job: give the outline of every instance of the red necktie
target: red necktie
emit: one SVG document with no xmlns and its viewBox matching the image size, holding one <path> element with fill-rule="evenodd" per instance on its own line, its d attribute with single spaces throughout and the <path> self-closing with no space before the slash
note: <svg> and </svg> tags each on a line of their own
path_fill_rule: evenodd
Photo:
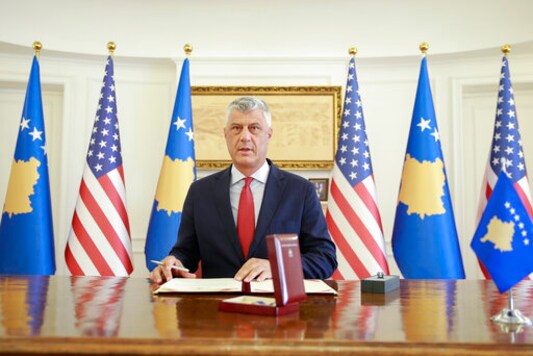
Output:
<svg viewBox="0 0 533 356">
<path fill-rule="evenodd" d="M 253 239 L 255 231 L 255 217 L 253 197 L 250 187 L 250 184 L 253 179 L 252 177 L 246 177 L 244 185 L 240 195 L 237 224 L 237 231 L 245 259 L 248 254 L 249 248 Z"/>
</svg>

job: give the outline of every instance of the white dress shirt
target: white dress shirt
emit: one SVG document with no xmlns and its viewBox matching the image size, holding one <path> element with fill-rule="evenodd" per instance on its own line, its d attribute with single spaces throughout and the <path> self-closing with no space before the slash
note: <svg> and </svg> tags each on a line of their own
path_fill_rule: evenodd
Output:
<svg viewBox="0 0 533 356">
<path fill-rule="evenodd" d="M 270 167 L 266 160 L 265 163 L 251 176 L 253 179 L 250 185 L 253 197 L 255 218 L 255 224 L 257 227 L 257 222 L 261 205 L 263 199 L 266 183 L 268 178 Z M 246 178 L 233 164 L 231 170 L 230 195 L 230 201 L 235 224 L 235 227 L 237 224 L 238 211 L 241 192 L 244 185 L 244 178 Z"/>
</svg>

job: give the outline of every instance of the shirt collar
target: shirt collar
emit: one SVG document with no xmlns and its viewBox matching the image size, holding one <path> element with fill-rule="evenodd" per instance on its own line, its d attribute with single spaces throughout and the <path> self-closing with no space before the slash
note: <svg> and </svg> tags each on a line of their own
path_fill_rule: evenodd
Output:
<svg viewBox="0 0 533 356">
<path fill-rule="evenodd" d="M 270 169 L 270 167 L 267 161 L 265 160 L 264 164 L 255 172 L 251 175 L 251 177 L 260 182 L 264 184 L 266 184 L 268 177 Z M 231 185 L 235 184 L 236 183 L 245 178 L 246 176 L 239 171 L 234 165 L 232 165 L 231 172 Z"/>
</svg>

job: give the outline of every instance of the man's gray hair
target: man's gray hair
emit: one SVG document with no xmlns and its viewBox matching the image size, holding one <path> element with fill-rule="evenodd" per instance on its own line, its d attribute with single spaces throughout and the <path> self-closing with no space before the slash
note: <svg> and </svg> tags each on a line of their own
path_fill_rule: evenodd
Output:
<svg viewBox="0 0 533 356">
<path fill-rule="evenodd" d="M 226 112 L 226 126 L 229 121 L 230 114 L 234 109 L 242 113 L 258 109 L 262 110 L 268 127 L 271 127 L 271 123 L 272 123 L 270 110 L 268 106 L 265 101 L 256 97 L 248 96 L 245 96 L 234 99 L 227 107 Z"/>
</svg>

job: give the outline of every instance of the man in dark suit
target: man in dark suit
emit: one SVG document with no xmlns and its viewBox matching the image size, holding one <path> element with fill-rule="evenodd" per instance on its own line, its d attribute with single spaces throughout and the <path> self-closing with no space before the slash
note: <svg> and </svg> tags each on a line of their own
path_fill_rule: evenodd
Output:
<svg viewBox="0 0 533 356">
<path fill-rule="evenodd" d="M 266 157 L 269 143 L 272 136 L 271 116 L 267 103 L 255 97 L 241 97 L 229 104 L 226 114 L 227 120 L 224 134 L 232 162 L 229 168 L 194 182 L 190 188 L 184 204 L 177 242 L 161 265 L 154 269 L 149 278 L 159 284 L 176 276 L 194 279 L 195 274 L 170 268 L 175 265 L 194 271 L 201 260 L 203 278 L 233 277 L 238 280 L 263 280 L 272 277 L 267 251 L 265 237 L 270 234 L 294 233 L 298 235 L 305 278 L 324 279 L 330 277 L 337 266 L 335 246 L 330 238 L 325 219 L 313 185 L 302 177 L 280 170 Z"/>
</svg>

